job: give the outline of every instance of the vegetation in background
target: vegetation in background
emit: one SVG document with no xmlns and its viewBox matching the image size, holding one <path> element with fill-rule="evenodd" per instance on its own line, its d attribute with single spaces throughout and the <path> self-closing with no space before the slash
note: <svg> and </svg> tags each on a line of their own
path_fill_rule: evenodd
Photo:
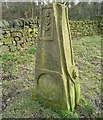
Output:
<svg viewBox="0 0 103 120">
<path fill-rule="evenodd" d="M 32 5 L 31 2 L 27 2 L 23 1 L 25 2 L 2 2 L 2 19 L 10 20 L 18 18 L 24 18 L 28 17 L 29 18 L 33 16 L 34 18 L 37 16 L 38 18 L 39 16 L 40 6 L 41 4 L 45 4 L 45 3 L 38 1 L 37 3 L 36 1 L 32 2 Z M 69 8 L 69 19 L 74 20 L 95 20 L 96 18 L 96 16 L 103 15 L 103 2 L 95 2 L 92 0 L 89 1 L 91 2 L 81 2 L 78 0 L 79 3 L 77 4 L 74 3 L 76 2 L 66 2 L 66 4 Z M 32 14 L 32 8 L 33 10 L 33 15 Z M 48 0 L 45 0 L 45 2 L 47 1 L 48 3 Z"/>
<path fill-rule="evenodd" d="M 103 15 L 102 11 L 103 9 L 103 1 L 99 3 L 100 2 L 95 2 L 92 0 L 89 2 L 80 2 L 77 4 L 76 4 L 73 2 L 70 3 L 71 6 L 69 12 L 69 16 L 71 20 L 96 20 L 97 18 L 97 16 L 102 15 Z"/>
</svg>

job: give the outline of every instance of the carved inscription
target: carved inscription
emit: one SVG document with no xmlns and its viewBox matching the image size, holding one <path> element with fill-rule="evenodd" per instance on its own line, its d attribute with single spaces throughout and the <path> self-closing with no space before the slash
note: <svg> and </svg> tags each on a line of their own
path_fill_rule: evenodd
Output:
<svg viewBox="0 0 103 120">
<path fill-rule="evenodd" d="M 47 8 L 48 7 L 44 7 L 42 8 L 41 17 L 41 40 L 53 40 L 53 20 L 52 11 L 51 7 Z"/>
</svg>

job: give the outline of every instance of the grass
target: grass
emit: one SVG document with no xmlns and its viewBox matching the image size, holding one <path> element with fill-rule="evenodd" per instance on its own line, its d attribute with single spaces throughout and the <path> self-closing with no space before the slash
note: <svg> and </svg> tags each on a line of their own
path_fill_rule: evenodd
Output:
<svg viewBox="0 0 103 120">
<path fill-rule="evenodd" d="M 64 111 L 51 109 L 50 107 L 45 106 L 40 103 L 39 102 L 33 93 L 34 89 L 34 80 L 35 72 L 34 74 L 35 59 L 36 47 L 31 47 L 25 51 L 24 50 L 18 51 L 12 53 L 8 52 L 2 52 L 1 58 L 0 61 L 2 64 L 2 84 L 3 90 L 2 88 L 3 98 L 3 102 L 2 106 L 3 108 L 2 113 L 2 117 L 5 118 L 35 118 L 33 117 L 39 118 L 37 117 L 46 118 L 66 118 L 70 119 L 81 118 L 97 118 L 101 117 L 101 105 L 100 107 L 101 101 L 101 40 L 100 36 L 94 36 L 92 37 L 83 37 L 77 40 L 75 39 L 72 41 L 73 45 L 74 57 L 78 64 L 79 73 L 81 88 L 81 95 L 80 104 L 79 104 L 75 113 L 71 113 L 71 112 L 68 113 Z"/>
<path fill-rule="evenodd" d="M 100 117 L 101 110 L 100 106 L 101 100 L 101 38 L 100 36 L 96 36 L 94 37 L 84 37 L 79 40 L 74 40 L 73 43 L 74 52 L 75 60 L 77 61 L 78 65 L 79 72 L 81 85 L 81 89 L 82 93 L 81 92 L 82 97 L 81 104 L 83 104 L 82 109 L 83 115 L 86 117 L 91 117 L 95 118 L 96 117 Z M 86 108 L 84 111 L 83 108 Z"/>
</svg>

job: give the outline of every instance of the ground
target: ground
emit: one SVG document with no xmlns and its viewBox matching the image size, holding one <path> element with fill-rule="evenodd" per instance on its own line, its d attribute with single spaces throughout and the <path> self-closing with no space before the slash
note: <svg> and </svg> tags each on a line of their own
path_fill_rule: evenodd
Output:
<svg viewBox="0 0 103 120">
<path fill-rule="evenodd" d="M 0 48 L 3 49 L 0 61 L 2 64 L 2 96 L 3 94 L 2 101 L 2 117 L 5 118 L 40 118 L 38 117 L 45 118 L 97 118 L 101 117 L 101 65 L 101 37 L 99 36 L 93 36 L 91 37 L 83 37 L 78 39 L 74 39 L 72 40 L 74 55 L 75 60 L 77 61 L 77 65 L 79 70 L 79 74 L 81 89 L 81 96 L 80 103 L 77 108 L 75 113 L 69 113 L 62 111 L 52 109 L 49 107 L 43 105 L 36 99 L 34 93 L 34 84 L 35 70 L 34 72 L 35 66 L 35 61 L 36 45 L 31 47 L 26 50 L 21 50 L 17 52 L 12 53 L 4 51 L 4 48 Z"/>
</svg>

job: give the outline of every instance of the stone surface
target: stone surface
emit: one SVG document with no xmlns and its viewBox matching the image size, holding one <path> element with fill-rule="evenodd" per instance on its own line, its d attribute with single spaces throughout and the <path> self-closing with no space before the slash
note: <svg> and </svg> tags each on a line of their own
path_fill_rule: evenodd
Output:
<svg viewBox="0 0 103 120">
<path fill-rule="evenodd" d="M 7 46 L 8 48 L 9 51 L 10 49 L 10 52 L 13 52 L 24 49 L 28 49 L 33 46 L 35 45 L 37 39 L 38 33 L 38 28 L 36 24 L 33 20 L 32 18 L 24 20 L 25 19 L 19 18 L 21 19 L 11 20 L 13 21 L 8 21 L 8 22 L 4 20 L 1 23 L 0 28 L 2 28 L 1 34 L 2 33 L 0 36 L 0 46 Z M 25 22 L 29 20 L 30 21 L 27 27 L 25 24 Z"/>
<path fill-rule="evenodd" d="M 68 16 L 68 11 L 65 5 L 58 3 L 54 3 L 47 6 L 43 6 L 41 9 L 40 19 L 39 34 L 37 46 L 36 60 L 35 71 L 35 93 L 39 100 L 51 106 L 52 107 L 56 107 L 57 110 L 59 108 L 62 109 L 74 111 L 75 108 L 79 101 L 80 91 L 79 81 L 78 76 L 77 70 L 74 63 L 73 56 L 71 41 L 70 32 L 67 14 Z"/>
</svg>

